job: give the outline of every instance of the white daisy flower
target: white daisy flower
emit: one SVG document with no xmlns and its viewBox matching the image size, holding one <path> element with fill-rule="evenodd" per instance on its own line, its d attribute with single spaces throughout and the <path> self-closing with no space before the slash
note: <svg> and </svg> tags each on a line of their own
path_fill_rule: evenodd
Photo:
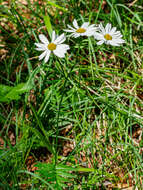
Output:
<svg viewBox="0 0 143 190">
<path fill-rule="evenodd" d="M 65 52 L 66 54 L 68 49 L 69 51 L 69 45 L 63 44 L 62 44 L 66 39 L 64 35 L 64 34 L 59 35 L 61 36 L 56 36 L 55 31 L 53 31 L 52 36 L 52 40 L 50 44 L 49 41 L 46 37 L 45 35 L 41 34 L 40 33 L 39 38 L 42 43 L 35 43 L 36 47 L 37 46 L 36 50 L 40 51 L 44 51 L 43 52 L 39 57 L 39 60 L 41 60 L 45 57 L 44 61 L 47 62 L 51 53 L 53 52 L 55 55 L 61 58 L 64 58 L 65 56 Z"/>
<path fill-rule="evenodd" d="M 73 24 L 74 28 L 69 25 L 67 25 L 68 27 L 69 28 L 64 30 L 64 31 L 72 33 L 70 36 L 72 36 L 76 38 L 80 36 L 90 36 L 94 35 L 94 34 L 97 29 L 95 26 L 95 24 L 89 25 L 89 22 L 85 22 L 80 26 L 82 27 L 79 27 L 77 22 L 76 19 L 74 19 Z"/>
<path fill-rule="evenodd" d="M 98 32 L 95 32 L 94 37 L 97 41 L 98 40 L 100 41 L 96 44 L 100 45 L 104 43 L 107 44 L 114 46 L 119 46 L 123 43 L 125 43 L 125 40 L 122 39 L 122 35 L 121 35 L 120 31 L 116 31 L 116 27 L 111 28 L 111 24 L 108 23 L 105 28 L 104 28 L 102 24 L 99 25 Z"/>
</svg>

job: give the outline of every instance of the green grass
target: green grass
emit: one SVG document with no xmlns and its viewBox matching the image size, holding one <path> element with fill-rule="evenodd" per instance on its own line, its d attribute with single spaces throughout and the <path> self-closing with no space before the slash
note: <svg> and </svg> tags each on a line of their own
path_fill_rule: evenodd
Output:
<svg viewBox="0 0 143 190">
<path fill-rule="evenodd" d="M 143 140 L 142 136 L 143 122 L 143 43 L 142 35 L 143 31 L 143 11 L 142 0 L 137 1 L 132 4 L 124 0 L 100 1 L 69 0 L 57 1 L 33 1 L 28 0 L 24 2 L 11 0 L 8 5 L 7 1 L 1 1 L 0 27 L 2 44 L 0 48 L 1 59 L 0 68 L 0 145 L 0 189 L 34 189 L 109 189 L 105 182 L 110 182 L 111 189 L 122 189 L 122 187 L 130 187 L 141 190 L 143 189 Z M 126 42 L 122 47 L 114 47 L 103 45 L 97 46 L 96 42 L 93 37 L 87 38 L 67 38 L 66 43 L 70 45 L 70 49 L 67 56 L 63 59 L 59 59 L 52 55 L 47 63 L 37 60 L 40 53 L 36 51 L 34 43 L 38 41 L 38 35 L 43 33 L 50 39 L 51 31 L 54 30 L 59 34 L 72 22 L 75 17 L 80 24 L 84 21 L 89 21 L 95 24 L 102 22 L 105 24 L 110 23 L 121 31 Z"/>
</svg>

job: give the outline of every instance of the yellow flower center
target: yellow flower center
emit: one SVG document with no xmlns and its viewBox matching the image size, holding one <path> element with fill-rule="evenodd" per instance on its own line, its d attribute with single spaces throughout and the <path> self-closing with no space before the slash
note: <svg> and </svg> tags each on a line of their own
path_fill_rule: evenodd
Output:
<svg viewBox="0 0 143 190">
<path fill-rule="evenodd" d="M 53 43 L 49 43 L 48 45 L 48 49 L 52 51 L 56 49 L 56 44 Z"/>
<path fill-rule="evenodd" d="M 82 28 L 80 28 L 75 31 L 78 33 L 83 33 L 87 30 L 83 28 Z"/>
<path fill-rule="evenodd" d="M 112 36 L 108 34 L 105 34 L 104 37 L 106 40 L 112 40 Z"/>
</svg>

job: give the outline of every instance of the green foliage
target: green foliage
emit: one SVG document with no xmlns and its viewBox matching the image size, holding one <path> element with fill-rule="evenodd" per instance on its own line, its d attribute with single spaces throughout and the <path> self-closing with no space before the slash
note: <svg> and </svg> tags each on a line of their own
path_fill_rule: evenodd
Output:
<svg viewBox="0 0 143 190">
<path fill-rule="evenodd" d="M 52 30 L 53 32 L 52 27 L 50 20 L 50 18 L 47 14 L 45 17 L 44 15 L 44 19 L 45 25 L 50 36 L 51 38 L 52 35 Z"/>
<path fill-rule="evenodd" d="M 61 190 L 64 188 L 62 187 L 67 187 L 66 183 L 68 183 L 72 182 L 75 177 L 76 179 L 76 175 L 72 173 L 69 172 L 76 170 L 75 169 L 69 166 L 64 165 L 60 164 L 55 165 L 53 164 L 40 163 L 36 164 L 37 165 L 35 166 L 39 168 L 38 169 L 36 172 L 38 172 L 40 176 L 44 179 L 46 180 L 44 181 L 50 182 L 50 183 L 53 188 L 53 189 L 57 189 Z"/>
<path fill-rule="evenodd" d="M 114 190 L 124 182 L 129 185 L 131 179 L 134 188 L 143 189 L 141 180 L 143 171 L 142 158 L 142 154 L 143 140 L 142 136 L 143 122 L 143 105 L 142 64 L 143 42 L 142 38 L 143 28 L 143 23 L 142 0 L 128 2 L 123 0 L 101 1 L 94 0 L 88 1 L 80 0 L 46 1 L 13 1 L 1 1 L 0 27 L 2 42 L 1 48 L 0 99 L 0 189 L 23 189 L 44 189 L 107 189 L 106 182 L 111 184 Z M 46 64 L 38 60 L 39 52 L 36 51 L 34 43 L 38 41 L 38 35 L 43 33 L 49 38 L 53 29 L 60 35 L 66 27 L 71 23 L 75 17 L 81 25 L 83 21 L 98 24 L 102 21 L 105 26 L 108 22 L 122 31 L 123 39 L 127 42 L 121 47 L 114 47 L 103 45 L 98 47 L 94 38 L 67 38 L 66 43 L 70 45 L 70 49 L 65 59 L 59 59 L 51 54 L 49 61 Z M 38 170 L 33 171 L 33 166 L 37 163 Z M 72 166 L 66 166 L 68 162 Z M 52 162 L 48 160 L 52 158 Z"/>
<path fill-rule="evenodd" d="M 28 85 L 26 84 L 28 83 L 23 83 L 19 84 L 17 86 L 13 87 L 12 87 L 4 85 L 0 85 L 0 102 L 8 102 L 8 103 L 12 101 L 13 100 L 18 100 L 22 97 L 19 95 L 23 95 L 22 94 L 29 91 L 32 87 Z"/>
</svg>

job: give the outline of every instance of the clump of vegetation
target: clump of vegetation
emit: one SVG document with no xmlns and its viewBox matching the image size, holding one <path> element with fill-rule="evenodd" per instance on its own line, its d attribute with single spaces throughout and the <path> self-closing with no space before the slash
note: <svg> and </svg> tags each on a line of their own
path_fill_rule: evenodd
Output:
<svg viewBox="0 0 143 190">
<path fill-rule="evenodd" d="M 7 1 L 2 0 L 0 6 L 1 12 L 0 23 L 1 40 L 0 53 L 1 57 L 0 90 L 0 183 L 0 189 L 76 189 L 122 189 L 127 188 L 143 190 L 143 140 L 142 136 L 143 120 L 143 42 L 142 36 L 143 30 L 143 22 L 142 1 L 134 1 L 130 2 L 113 0 L 89 1 L 78 0 L 48 1 L 21 0 Z"/>
</svg>

